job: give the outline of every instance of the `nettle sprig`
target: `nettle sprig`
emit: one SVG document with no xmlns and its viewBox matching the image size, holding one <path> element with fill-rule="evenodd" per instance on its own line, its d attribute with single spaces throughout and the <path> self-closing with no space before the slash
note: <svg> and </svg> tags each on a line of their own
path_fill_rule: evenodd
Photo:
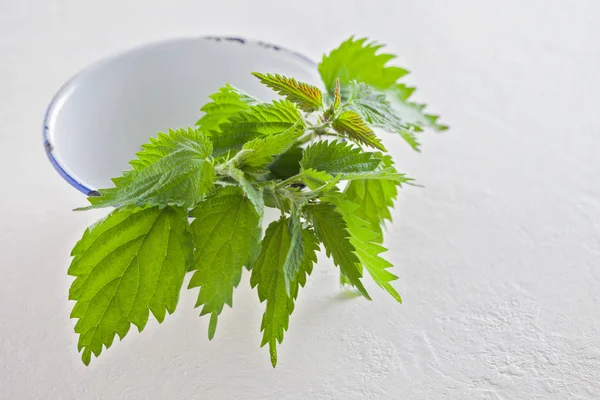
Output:
<svg viewBox="0 0 600 400">
<path fill-rule="evenodd" d="M 219 316 L 225 305 L 232 306 L 233 291 L 241 281 L 244 266 L 250 273 L 250 285 L 257 290 L 259 301 L 266 303 L 261 328 L 263 335 L 261 346 L 269 345 L 272 366 L 277 363 L 277 344 L 282 342 L 300 287 L 304 286 L 322 249 L 339 269 L 342 283 L 352 286 L 366 298 L 371 299 L 362 282 L 366 273 L 400 303 L 402 298 L 390 283 L 398 278 L 388 270 L 393 266 L 380 255 L 384 252 L 382 226 L 389 220 L 399 186 L 412 180 L 396 170 L 393 161 L 373 129 L 378 128 L 400 134 L 416 150 L 420 149 L 416 134 L 426 128 L 447 129 L 437 123 L 437 117 L 424 113 L 424 106 L 408 101 L 414 89 L 398 82 L 408 71 L 388 64 L 395 56 L 379 52 L 381 45 L 352 37 L 323 58 L 318 68 L 326 90 L 278 74 L 253 73 L 263 83 L 284 97 L 267 104 L 232 86 L 224 85 L 201 109 L 204 113 L 194 128 L 170 130 L 151 139 L 131 162 L 132 170 L 113 180 L 114 188 L 100 190 L 100 197 L 89 197 L 90 208 L 116 207 L 109 215 L 87 229 L 72 251 L 73 261 L 67 273 L 75 277 L 68 298 L 76 302 L 70 317 L 78 319 L 74 331 L 79 334 L 78 348 L 86 365 L 105 348 L 111 347 L 116 334 L 122 339 L 128 332 L 132 323 L 141 331 L 147 323 L 150 311 L 159 322 L 175 310 L 186 273 L 191 274 L 188 289 L 199 288 L 196 307 L 201 307 L 200 315 L 210 315 L 208 337 L 214 337 Z M 280 209 L 280 218 L 270 223 L 263 234 L 264 208 Z"/>
</svg>

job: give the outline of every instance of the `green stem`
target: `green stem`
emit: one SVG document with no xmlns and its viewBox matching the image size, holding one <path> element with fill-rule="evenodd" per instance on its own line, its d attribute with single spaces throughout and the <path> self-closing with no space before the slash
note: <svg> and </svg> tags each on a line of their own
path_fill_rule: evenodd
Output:
<svg viewBox="0 0 600 400">
<path fill-rule="evenodd" d="M 328 136 L 337 137 L 338 135 L 332 132 L 322 132 L 316 131 L 314 132 L 310 132 L 298 139 L 297 144 L 300 145 L 304 144 L 313 140 L 318 136 Z"/>
<path fill-rule="evenodd" d="M 225 164 L 219 164 L 214 166 L 215 174 L 218 176 L 225 176 L 227 175 L 227 171 L 226 173 L 228 167 L 227 163 L 223 163 Z"/>
<path fill-rule="evenodd" d="M 302 181 L 302 174 L 298 174 L 296 175 L 291 177 L 283 181 L 278 183 L 276 186 L 276 188 L 281 188 L 288 185 L 295 183 L 298 183 Z"/>
<path fill-rule="evenodd" d="M 315 135 L 314 132 L 310 132 L 301 137 L 297 140 L 296 144 L 300 145 L 304 144 L 313 140 Z"/>
<path fill-rule="evenodd" d="M 308 126 L 306 129 L 310 131 L 310 130 L 315 131 L 323 130 L 328 128 L 331 126 L 331 122 L 327 122 L 319 125 Z"/>
</svg>

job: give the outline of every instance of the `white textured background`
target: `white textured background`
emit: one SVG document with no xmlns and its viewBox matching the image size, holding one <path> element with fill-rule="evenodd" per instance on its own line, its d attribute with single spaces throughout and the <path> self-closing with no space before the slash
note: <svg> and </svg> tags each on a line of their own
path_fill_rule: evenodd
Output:
<svg viewBox="0 0 600 400">
<path fill-rule="evenodd" d="M 401 1 L 396 0 L 296 1 L 86 1 L 0 0 L 0 399 L 336 399 L 600 399 L 600 2 L 595 0 Z M 300 298 L 275 371 L 270 367 L 267 349 L 258 349 L 261 306 L 245 280 L 234 296 L 234 309 L 224 312 L 215 341 L 206 340 L 207 321 L 193 307 L 195 292 L 184 294 L 177 312 L 160 326 L 152 321 L 141 335 L 132 331 L 86 369 L 79 359 L 67 302 L 69 251 L 82 230 L 103 212 L 74 213 L 69 211 L 86 200 L 58 176 L 44 156 L 40 130 L 45 106 L 62 83 L 82 67 L 116 51 L 164 37 L 206 33 L 239 35 L 272 41 L 316 58 L 354 32 L 384 41 L 412 72 L 411 81 L 419 86 L 419 98 L 428 102 L 453 127 L 448 133 L 423 135 L 424 153 L 415 155 L 395 136 L 386 141 L 403 169 L 428 188 L 403 190 L 387 238 L 405 304 L 399 305 L 371 284 L 375 302 L 347 298 L 337 290 L 337 273 L 327 259 L 319 264 Z"/>
</svg>

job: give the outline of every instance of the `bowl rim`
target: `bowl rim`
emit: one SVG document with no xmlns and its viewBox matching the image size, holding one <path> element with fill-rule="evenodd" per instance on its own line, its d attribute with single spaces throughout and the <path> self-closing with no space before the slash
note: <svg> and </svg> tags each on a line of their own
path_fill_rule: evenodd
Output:
<svg viewBox="0 0 600 400">
<path fill-rule="evenodd" d="M 45 152 L 50 162 L 54 168 L 64 180 L 80 192 L 88 196 L 99 196 L 100 194 L 96 189 L 90 188 L 72 176 L 54 155 L 54 148 L 50 139 L 49 134 L 50 129 L 49 122 L 50 117 L 58 101 L 70 87 L 70 85 L 84 73 L 103 63 L 118 58 L 128 53 L 141 50 L 162 44 L 167 44 L 173 42 L 192 40 L 206 40 L 218 42 L 236 42 L 242 45 L 248 45 L 257 46 L 275 51 L 282 52 L 293 56 L 301 60 L 312 68 L 316 68 L 317 64 L 315 61 L 303 54 L 269 42 L 255 39 L 249 39 L 238 36 L 226 36 L 203 35 L 199 36 L 184 36 L 152 41 L 123 50 L 102 58 L 81 69 L 65 82 L 60 87 L 53 96 L 45 111 L 42 128 L 42 136 Z"/>
</svg>

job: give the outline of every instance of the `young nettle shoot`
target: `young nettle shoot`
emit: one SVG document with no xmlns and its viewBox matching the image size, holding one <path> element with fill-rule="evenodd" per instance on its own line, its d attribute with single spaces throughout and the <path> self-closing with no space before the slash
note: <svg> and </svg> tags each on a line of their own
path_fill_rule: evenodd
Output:
<svg viewBox="0 0 600 400">
<path fill-rule="evenodd" d="M 364 298 L 371 299 L 363 284 L 366 274 L 400 303 L 402 299 L 391 283 L 398 278 L 390 272 L 391 264 L 383 258 L 383 224 L 390 219 L 399 186 L 412 180 L 398 171 L 374 128 L 399 134 L 418 152 L 417 133 L 427 128 L 443 131 L 446 127 L 437 123 L 437 117 L 424 113 L 424 106 L 408 100 L 415 89 L 400 82 L 408 71 L 388 64 L 395 56 L 379 52 L 382 46 L 363 39 L 351 38 L 323 58 L 318 68 L 323 81 L 321 88 L 267 71 L 253 75 L 283 98 L 267 104 L 225 83 L 201 109 L 204 114 L 193 128 L 170 130 L 151 138 L 131 163 L 132 169 L 114 180 L 114 187 L 99 190 L 100 196 L 90 197 L 88 208 L 113 207 L 109 215 L 87 229 L 72 251 L 73 261 L 67 273 L 75 277 L 68 298 L 76 302 L 70 317 L 77 318 L 78 348 L 86 365 L 112 344 L 116 334 L 122 339 L 133 325 L 143 331 L 151 311 L 159 322 L 175 311 L 186 273 L 191 275 L 188 288 L 198 292 L 199 315 L 209 315 L 208 338 L 214 337 L 223 306 L 233 306 L 233 291 L 241 282 L 244 267 L 249 270 L 250 283 L 265 306 L 261 327 L 263 334 L 261 346 L 268 344 L 273 367 L 277 361 L 277 347 L 282 341 L 300 290 L 315 267 L 320 249 L 339 270 L 342 283 L 356 289 Z M 266 207 L 280 209 L 280 218 L 263 230 L 263 215 Z"/>
</svg>

